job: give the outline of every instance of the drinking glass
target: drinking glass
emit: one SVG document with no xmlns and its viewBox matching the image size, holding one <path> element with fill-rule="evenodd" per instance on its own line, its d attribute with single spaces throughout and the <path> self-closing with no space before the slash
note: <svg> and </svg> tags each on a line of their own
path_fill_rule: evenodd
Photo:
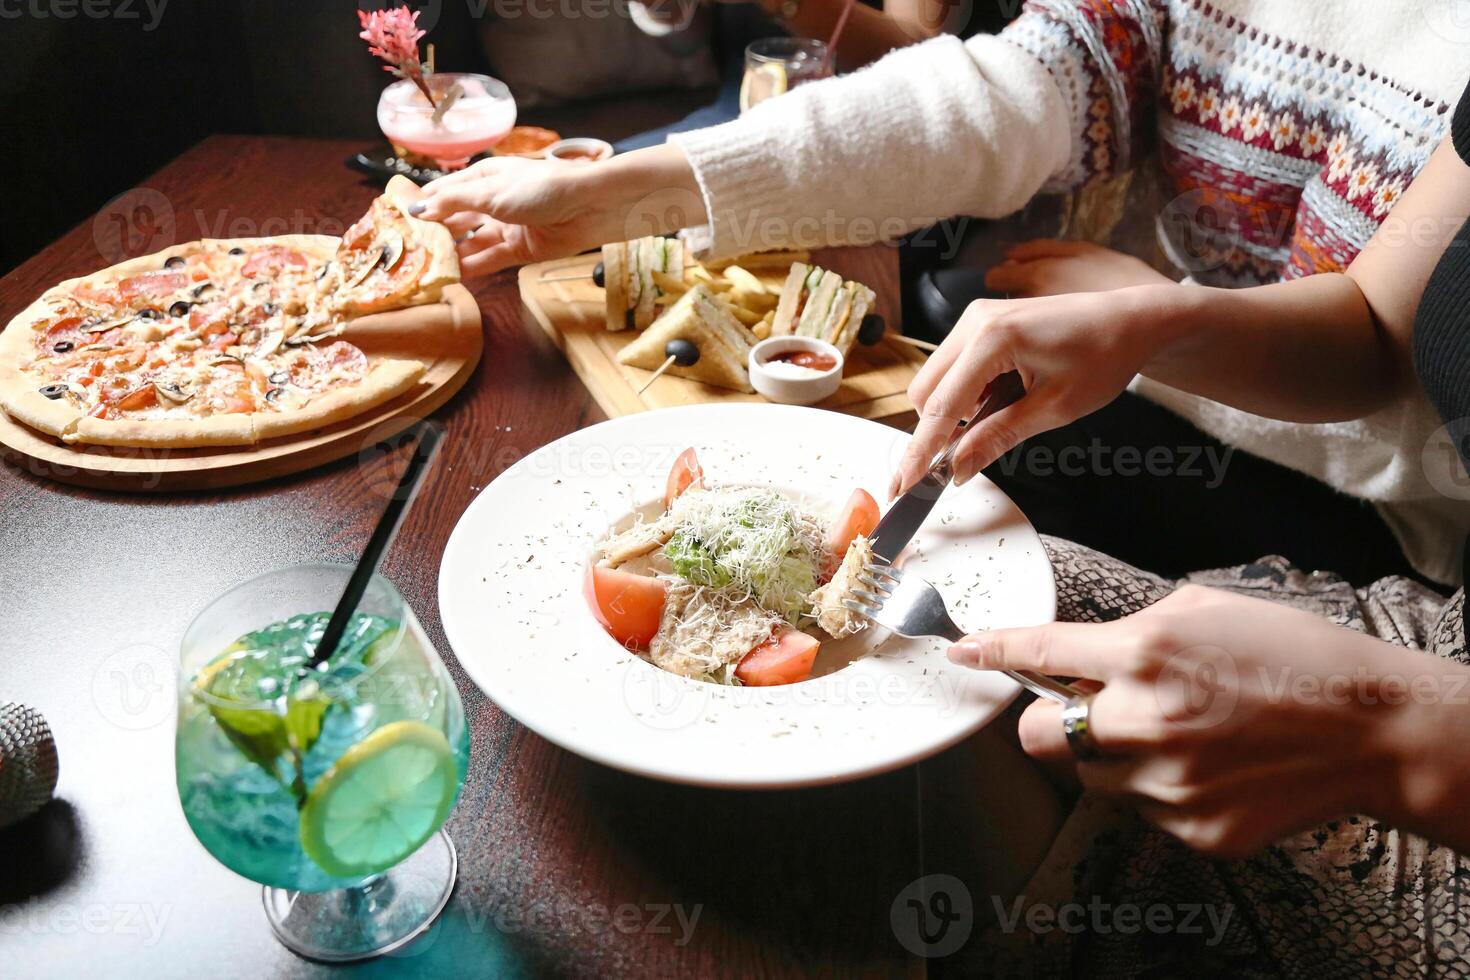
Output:
<svg viewBox="0 0 1470 980">
<path fill-rule="evenodd" d="M 488 150 L 500 142 L 514 126 L 517 114 L 516 102 L 505 83 L 489 76 L 470 73 L 435 73 L 426 76 L 425 81 L 440 107 L 432 106 L 413 81 L 405 79 L 389 85 L 382 93 L 377 109 L 378 123 L 385 136 L 395 145 L 434 160 L 440 169 L 447 171 L 461 169 L 475 156 Z M 460 92 L 446 106 L 445 99 L 454 87 Z"/>
<path fill-rule="evenodd" d="M 764 100 L 777 96 L 800 84 L 829 76 L 831 71 L 825 42 L 819 40 L 793 37 L 777 37 L 758 40 L 748 45 L 745 52 L 745 65 L 740 94 L 740 111 L 744 113 Z"/>
<path fill-rule="evenodd" d="M 308 662 L 353 569 L 346 565 L 310 564 L 268 572 L 237 585 L 209 604 L 188 627 L 182 644 L 176 743 L 177 784 L 182 808 L 197 839 L 224 866 L 264 886 L 265 911 L 278 940 L 301 956 L 329 963 L 363 959 L 399 948 L 427 930 L 448 902 L 458 872 L 455 848 L 442 827 L 462 788 L 469 757 L 468 729 L 458 691 L 408 604 L 388 580 L 374 575 L 337 649 L 324 664 L 312 668 Z"/>
</svg>

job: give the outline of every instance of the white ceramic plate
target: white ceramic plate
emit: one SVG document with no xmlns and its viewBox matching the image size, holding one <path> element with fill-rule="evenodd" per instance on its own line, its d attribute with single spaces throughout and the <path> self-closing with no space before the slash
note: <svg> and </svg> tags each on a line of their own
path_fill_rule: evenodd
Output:
<svg viewBox="0 0 1470 980">
<path fill-rule="evenodd" d="M 1018 686 L 998 673 L 968 671 L 948 663 L 939 640 L 909 640 L 874 630 L 822 647 L 812 680 L 784 687 L 727 688 L 673 676 L 630 653 L 605 634 L 587 608 L 582 582 L 596 543 L 640 508 L 658 509 L 672 460 L 686 447 L 695 447 L 709 483 L 769 484 L 805 498 L 814 509 L 837 509 L 856 486 L 881 499 L 908 434 L 880 424 L 828 411 L 772 405 L 700 405 L 641 413 L 582 429 L 518 461 L 487 486 L 459 520 L 443 556 L 439 587 L 443 626 L 461 665 L 491 699 L 522 724 L 564 749 L 618 769 L 674 782 L 733 787 L 787 787 L 839 781 L 879 773 L 929 756 L 984 726 L 1016 696 Z M 939 587 L 956 622 L 966 629 L 1042 624 L 1054 618 L 1056 596 L 1050 567 L 1035 531 L 1000 489 L 981 478 L 946 492 L 900 563 Z"/>
</svg>

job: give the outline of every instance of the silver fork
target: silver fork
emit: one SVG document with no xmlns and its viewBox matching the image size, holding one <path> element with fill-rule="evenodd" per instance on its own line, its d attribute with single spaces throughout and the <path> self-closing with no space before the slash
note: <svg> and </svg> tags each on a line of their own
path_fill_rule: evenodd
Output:
<svg viewBox="0 0 1470 980">
<path fill-rule="evenodd" d="M 844 606 L 904 637 L 937 636 L 955 643 L 966 634 L 949 617 L 943 598 L 932 584 L 917 576 L 905 577 L 901 569 L 872 563 L 865 565 L 857 579 L 868 589 L 854 589 L 851 594 L 859 600 L 843 599 Z M 1048 676 L 1031 671 L 1003 670 L 1005 674 L 1036 694 L 1065 704 L 1083 693 Z"/>
</svg>

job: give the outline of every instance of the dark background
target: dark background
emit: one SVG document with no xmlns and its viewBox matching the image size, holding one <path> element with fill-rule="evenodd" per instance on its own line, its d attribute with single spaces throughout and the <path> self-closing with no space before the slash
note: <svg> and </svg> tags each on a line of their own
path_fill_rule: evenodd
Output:
<svg viewBox="0 0 1470 980">
<path fill-rule="evenodd" d="M 364 149 L 378 140 L 374 111 L 379 91 L 391 80 L 357 37 L 355 10 L 390 5 L 381 0 L 165 0 L 159 13 L 144 0 L 0 0 L 0 130 L 3 134 L 5 189 L 0 207 L 0 270 L 3 274 L 209 133 L 233 133 L 364 138 Z M 552 126 L 563 133 L 615 139 L 672 121 L 710 98 L 710 92 L 686 91 L 619 99 L 615 107 L 589 103 L 523 112 L 522 122 Z M 418 0 L 441 66 L 495 72 L 482 53 L 478 32 L 493 28 L 493 5 L 481 0 Z M 969 0 L 971 28 L 996 29 L 1021 0 Z M 186 223 L 178 231 L 188 238 L 196 229 Z"/>
<path fill-rule="evenodd" d="M 380 89 L 391 80 L 356 35 L 355 3 L 338 0 L 170 0 L 155 19 L 143 0 L 89 0 L 110 16 L 86 16 L 73 0 L 4 0 L 0 10 L 0 108 L 9 179 L 0 224 L 0 273 L 9 269 L 203 137 L 216 131 L 311 136 L 364 136 L 366 147 L 376 132 L 374 109 Z M 447 0 L 432 34 L 442 64 L 483 67 L 468 3 Z"/>
</svg>

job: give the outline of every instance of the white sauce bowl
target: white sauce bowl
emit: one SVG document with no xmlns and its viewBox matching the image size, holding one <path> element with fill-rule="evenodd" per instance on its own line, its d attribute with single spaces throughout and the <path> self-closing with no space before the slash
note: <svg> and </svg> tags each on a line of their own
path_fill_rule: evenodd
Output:
<svg viewBox="0 0 1470 980">
<path fill-rule="evenodd" d="M 834 345 L 818 339 L 794 336 L 769 337 L 755 345 L 749 354 L 748 369 L 752 386 L 767 399 L 784 404 L 810 405 L 828 398 L 839 389 L 845 364 L 843 356 Z M 806 351 L 823 354 L 835 359 L 835 365 L 826 371 L 798 368 L 785 362 L 771 362 L 776 356 L 797 351 Z"/>
<path fill-rule="evenodd" d="M 614 147 L 606 141 L 593 138 L 575 137 L 560 140 L 547 148 L 544 155 L 549 159 L 564 159 L 579 162 L 596 162 L 608 159 L 614 154 Z"/>
</svg>

